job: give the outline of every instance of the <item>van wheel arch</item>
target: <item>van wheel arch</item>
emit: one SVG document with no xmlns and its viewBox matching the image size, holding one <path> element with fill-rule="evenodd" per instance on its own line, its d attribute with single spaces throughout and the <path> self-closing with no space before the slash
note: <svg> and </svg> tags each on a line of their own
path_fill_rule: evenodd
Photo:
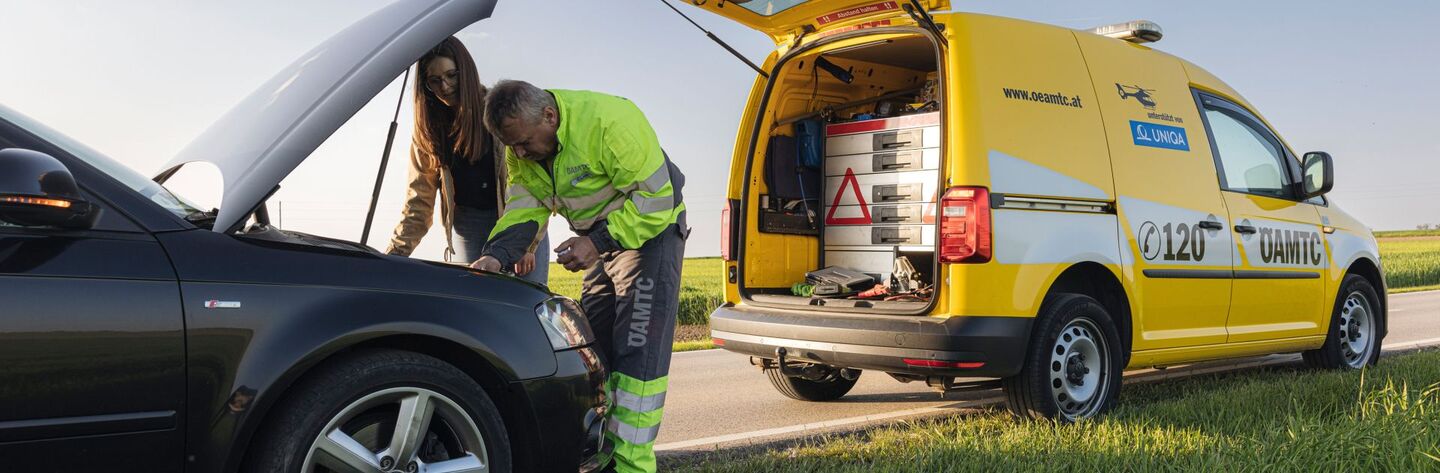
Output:
<svg viewBox="0 0 1440 473">
<path fill-rule="evenodd" d="M 385 350 L 398 350 L 428 355 L 458 368 L 479 384 L 499 410 L 504 427 L 511 439 L 511 459 L 517 467 L 531 463 L 533 457 L 523 447 L 527 442 L 520 441 L 534 438 L 535 433 L 522 427 L 530 424 L 518 416 L 526 402 L 507 388 L 503 375 L 480 355 L 453 341 L 422 335 L 396 335 L 365 340 L 332 352 L 300 369 L 268 388 L 279 392 L 263 405 L 256 405 L 258 417 L 252 420 L 242 434 L 244 438 L 229 452 L 226 471 L 236 471 L 245 457 L 260 428 L 266 426 L 280 401 L 291 395 L 291 388 L 327 364 L 361 353 Z"/>
<path fill-rule="evenodd" d="M 1346 270 L 1346 275 L 1354 274 L 1366 279 L 1377 292 L 1380 309 L 1377 319 L 1379 323 L 1379 336 L 1384 337 L 1388 332 L 1388 289 L 1384 283 L 1382 274 L 1377 264 L 1367 257 L 1361 257 L 1352 262 Z"/>
<path fill-rule="evenodd" d="M 1113 317 L 1120 340 L 1125 365 L 1128 365 L 1133 345 L 1132 314 L 1127 293 L 1117 276 L 1107 268 L 1099 263 L 1087 261 L 1075 264 L 1065 269 L 1050 286 L 1041 301 L 1058 294 L 1069 293 L 1086 295 L 1098 301 Z"/>
</svg>

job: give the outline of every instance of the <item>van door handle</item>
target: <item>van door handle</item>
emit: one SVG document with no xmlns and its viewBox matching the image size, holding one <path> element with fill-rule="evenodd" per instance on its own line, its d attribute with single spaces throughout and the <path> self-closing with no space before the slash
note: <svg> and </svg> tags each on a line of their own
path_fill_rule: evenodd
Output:
<svg viewBox="0 0 1440 473">
<path fill-rule="evenodd" d="M 1214 230 L 1222 230 L 1224 225 L 1219 222 L 1213 221 L 1201 221 L 1196 225 L 1203 229 Z"/>
<path fill-rule="evenodd" d="M 1257 232 L 1256 227 L 1249 225 L 1236 225 L 1233 227 L 1235 232 L 1245 234 L 1253 234 Z"/>
</svg>

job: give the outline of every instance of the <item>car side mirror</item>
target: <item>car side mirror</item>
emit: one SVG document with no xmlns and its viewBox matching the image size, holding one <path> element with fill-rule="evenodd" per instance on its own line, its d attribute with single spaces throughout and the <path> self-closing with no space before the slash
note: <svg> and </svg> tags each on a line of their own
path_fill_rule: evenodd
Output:
<svg viewBox="0 0 1440 473">
<path fill-rule="evenodd" d="M 60 161 L 49 155 L 28 149 L 9 148 L 0 150 L 0 220 L 14 225 L 40 227 L 57 227 L 67 229 L 88 229 L 94 226 L 100 214 L 100 208 L 90 203 L 83 198 L 72 174 Z"/>
<path fill-rule="evenodd" d="M 1302 189 L 1304 196 L 1308 199 L 1328 193 L 1333 188 L 1334 182 L 1332 157 L 1326 152 L 1309 152 L 1304 155 L 1302 179 Z"/>
</svg>

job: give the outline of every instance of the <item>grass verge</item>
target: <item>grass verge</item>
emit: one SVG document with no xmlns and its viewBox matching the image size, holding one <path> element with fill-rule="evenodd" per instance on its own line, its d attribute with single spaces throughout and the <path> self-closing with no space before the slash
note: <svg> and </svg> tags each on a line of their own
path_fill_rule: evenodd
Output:
<svg viewBox="0 0 1440 473">
<path fill-rule="evenodd" d="M 823 439 L 781 450 L 747 454 L 719 453 L 675 465 L 674 472 L 810 471 L 815 472 L 921 471 L 926 472 L 973 471 L 1319 471 L 1337 468 L 1348 471 L 1440 471 L 1440 350 L 1386 357 L 1380 366 L 1362 372 L 1317 372 L 1287 368 L 1275 368 L 1126 386 L 1119 407 L 1105 418 L 1071 425 L 1018 421 L 998 410 L 902 424 L 852 435 Z"/>
</svg>

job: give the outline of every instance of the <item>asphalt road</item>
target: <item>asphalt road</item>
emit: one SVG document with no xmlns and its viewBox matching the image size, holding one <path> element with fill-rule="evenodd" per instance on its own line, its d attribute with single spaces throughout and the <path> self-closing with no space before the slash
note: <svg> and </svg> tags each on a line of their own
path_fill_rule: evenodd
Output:
<svg viewBox="0 0 1440 473">
<path fill-rule="evenodd" d="M 656 448 L 663 453 L 712 448 L 716 445 L 742 443 L 747 440 L 793 437 L 842 427 L 931 415 L 974 406 L 969 400 L 992 398 L 997 391 L 950 393 L 944 397 L 921 383 L 901 383 L 882 373 L 865 372 L 849 395 L 836 402 L 812 403 L 791 400 L 776 392 L 758 368 L 750 365 L 747 357 L 722 350 L 677 353 L 673 355 L 663 423 Z M 1424 344 L 1440 344 L 1440 291 L 1390 295 L 1390 329 L 1384 345 L 1387 349 Z"/>
</svg>

